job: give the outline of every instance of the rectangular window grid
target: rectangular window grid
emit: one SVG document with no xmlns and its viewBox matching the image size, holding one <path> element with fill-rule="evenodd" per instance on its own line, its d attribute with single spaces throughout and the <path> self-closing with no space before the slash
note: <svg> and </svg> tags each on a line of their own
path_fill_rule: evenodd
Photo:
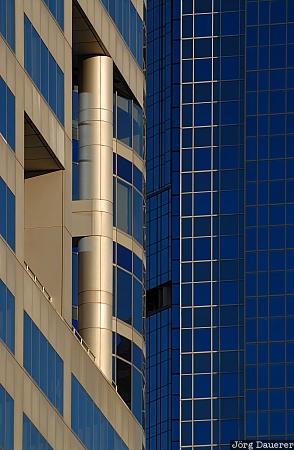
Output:
<svg viewBox="0 0 294 450">
<path fill-rule="evenodd" d="M 63 367 L 63 361 L 26 312 L 24 312 L 24 337 L 23 360 L 24 367 L 31 376 L 38 386 L 61 415 L 63 414 L 63 382 L 64 378 Z"/>
<path fill-rule="evenodd" d="M 13 354 L 15 350 L 15 298 L 7 287 L 0 278 L 0 339 L 5 343 Z"/>
<path fill-rule="evenodd" d="M 44 43 L 38 33 L 25 14 L 24 19 L 24 49 L 25 69 L 44 98 L 62 125 L 64 124 L 64 74 Z"/>
<path fill-rule="evenodd" d="M 72 373 L 71 382 L 71 425 L 72 429 L 88 450 L 129 450 L 126 445 L 116 432 L 88 394 Z"/>
</svg>

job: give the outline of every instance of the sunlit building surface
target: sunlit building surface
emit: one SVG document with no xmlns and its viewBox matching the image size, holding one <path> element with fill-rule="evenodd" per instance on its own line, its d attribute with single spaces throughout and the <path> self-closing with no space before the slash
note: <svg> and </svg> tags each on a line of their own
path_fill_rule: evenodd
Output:
<svg viewBox="0 0 294 450">
<path fill-rule="evenodd" d="M 294 51 L 294 2 L 290 0 L 189 0 L 177 1 L 149 0 L 147 22 L 147 93 L 147 299 L 146 432 L 148 449 L 205 449 L 214 447 L 228 450 L 230 439 L 293 439 L 294 427 L 294 273 Z"/>
<path fill-rule="evenodd" d="M 0 4 L 0 448 L 4 450 L 82 450 L 145 450 L 145 344 L 144 340 L 145 264 L 145 58 L 143 50 L 145 35 L 145 0 L 36 0 L 30 1 L 2 0 Z"/>
</svg>

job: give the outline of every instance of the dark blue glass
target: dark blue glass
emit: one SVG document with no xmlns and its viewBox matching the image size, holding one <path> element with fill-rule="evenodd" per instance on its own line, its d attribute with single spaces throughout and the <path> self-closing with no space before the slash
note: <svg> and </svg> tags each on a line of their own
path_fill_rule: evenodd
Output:
<svg viewBox="0 0 294 450">
<path fill-rule="evenodd" d="M 127 323 L 132 324 L 132 276 L 126 272 L 118 268 L 117 271 L 117 317 Z"/>
<path fill-rule="evenodd" d="M 64 124 L 64 75 L 60 68 L 37 32 L 25 14 L 24 19 L 25 61 L 25 68 L 35 84 L 61 123 Z"/>
<path fill-rule="evenodd" d="M 53 450 L 53 449 L 29 419 L 24 413 L 23 416 L 23 437 L 22 441 L 23 445 L 23 450 L 37 449 L 48 450 Z"/>
<path fill-rule="evenodd" d="M 63 414 L 63 361 L 27 314 L 24 311 L 24 346 L 23 350 L 24 366 L 27 371 L 50 401 L 56 408 L 61 415 Z"/>
</svg>

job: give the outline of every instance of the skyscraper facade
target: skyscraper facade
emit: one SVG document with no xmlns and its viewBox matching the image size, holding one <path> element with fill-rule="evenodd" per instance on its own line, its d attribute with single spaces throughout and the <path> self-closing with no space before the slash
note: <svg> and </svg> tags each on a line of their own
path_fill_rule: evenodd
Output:
<svg viewBox="0 0 294 450">
<path fill-rule="evenodd" d="M 0 448 L 4 450 L 35 449 L 141 450 L 145 448 L 145 352 L 144 329 L 145 267 L 145 58 L 143 49 L 145 32 L 145 0 L 76 0 L 43 0 L 25 1 L 3 0 L 0 4 Z"/>
<path fill-rule="evenodd" d="M 231 439 L 293 439 L 294 424 L 293 279 L 294 200 L 292 187 L 294 176 L 293 161 L 294 3 L 289 0 L 184 0 L 180 2 L 151 0 L 148 6 L 147 124 L 147 371 L 147 449 L 228 448 Z"/>
</svg>

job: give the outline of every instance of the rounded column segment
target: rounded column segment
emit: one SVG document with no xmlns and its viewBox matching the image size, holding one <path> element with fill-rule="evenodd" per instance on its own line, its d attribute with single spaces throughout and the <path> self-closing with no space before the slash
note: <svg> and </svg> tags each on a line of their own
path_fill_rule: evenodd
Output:
<svg viewBox="0 0 294 450">
<path fill-rule="evenodd" d="M 79 244 L 79 332 L 94 353 L 97 365 L 108 379 L 112 380 L 112 286 L 113 240 L 112 236 L 113 222 L 113 189 L 112 185 L 113 161 L 113 65 L 111 58 L 104 56 L 96 56 L 85 59 L 82 64 L 82 82 L 80 88 L 79 103 L 79 195 L 81 200 L 91 200 L 91 235 L 80 239 Z"/>
</svg>

